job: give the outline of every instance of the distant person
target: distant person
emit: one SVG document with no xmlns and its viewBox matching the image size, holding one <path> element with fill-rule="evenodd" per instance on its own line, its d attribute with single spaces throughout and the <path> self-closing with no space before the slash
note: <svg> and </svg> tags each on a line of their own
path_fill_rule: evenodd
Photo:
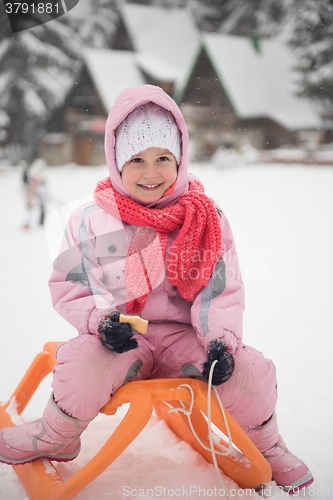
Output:
<svg viewBox="0 0 333 500">
<path fill-rule="evenodd" d="M 47 188 L 45 174 L 45 161 L 42 159 L 37 159 L 30 165 L 25 165 L 23 171 L 22 178 L 25 200 L 25 219 L 23 225 L 23 229 L 30 229 L 33 225 L 34 214 L 37 209 L 37 221 L 38 225 L 44 225 L 45 219 L 45 209 L 47 193 Z"/>
<path fill-rule="evenodd" d="M 275 365 L 255 349 L 242 343 L 242 317 L 244 306 L 244 292 L 232 233 L 225 215 L 204 192 L 204 188 L 198 179 L 187 173 L 188 133 L 184 119 L 176 103 L 158 87 L 146 85 L 124 90 L 116 100 L 107 120 L 105 143 L 109 177 L 98 183 L 94 193 L 95 201 L 88 202 L 73 213 L 66 229 L 62 251 L 49 281 L 54 308 L 80 332 L 78 336 L 58 348 L 51 396 L 41 420 L 3 429 L 0 434 L 0 461 L 10 464 L 21 464 L 44 456 L 56 461 L 67 461 L 76 458 L 80 450 L 80 435 L 118 388 L 130 380 L 165 378 L 192 377 L 206 380 L 213 369 L 213 381 L 226 408 L 235 418 L 272 467 L 274 481 L 287 491 L 297 491 L 313 482 L 313 477 L 306 464 L 289 451 L 279 433 L 275 410 L 277 401 Z M 128 323 L 119 323 L 119 313 L 138 314 L 149 322 L 147 335 L 141 335 Z"/>
</svg>

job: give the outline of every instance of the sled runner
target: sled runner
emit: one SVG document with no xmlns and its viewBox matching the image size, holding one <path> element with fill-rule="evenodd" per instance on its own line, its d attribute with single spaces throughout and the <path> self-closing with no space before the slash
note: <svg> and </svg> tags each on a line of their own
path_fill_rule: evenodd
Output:
<svg viewBox="0 0 333 500">
<path fill-rule="evenodd" d="M 31 500 L 70 500 L 99 475 L 117 458 L 136 437 L 148 423 L 154 408 L 157 415 L 180 437 L 187 442 L 209 462 L 212 462 L 212 454 L 200 445 L 194 436 L 187 416 L 182 410 L 187 410 L 192 406 L 190 418 L 194 429 L 201 441 L 209 447 L 207 424 L 207 383 L 197 380 L 186 378 L 182 379 L 161 379 L 138 381 L 132 381 L 119 388 L 108 403 L 101 409 L 101 413 L 112 416 L 121 405 L 129 403 L 129 408 L 123 419 L 102 447 L 90 461 L 67 480 L 63 481 L 53 463 L 47 459 L 38 459 L 24 465 L 13 466 Z M 230 414 L 225 410 L 228 423 L 231 433 L 233 443 L 236 447 L 229 456 L 216 455 L 219 468 L 242 488 L 256 488 L 271 481 L 271 467 Z M 15 402 L 17 414 L 21 414 L 39 385 L 46 375 L 50 373 L 56 363 L 55 352 L 60 342 L 49 342 L 44 347 L 44 351 L 38 354 L 10 399 L 9 402 L 0 406 L 0 428 L 13 425 L 10 416 L 10 406 Z M 215 450 L 222 451 L 228 447 L 225 436 L 227 432 L 216 397 L 212 393 L 211 410 L 211 421 L 220 432 L 213 437 Z M 191 403 L 191 391 L 193 396 Z"/>
</svg>

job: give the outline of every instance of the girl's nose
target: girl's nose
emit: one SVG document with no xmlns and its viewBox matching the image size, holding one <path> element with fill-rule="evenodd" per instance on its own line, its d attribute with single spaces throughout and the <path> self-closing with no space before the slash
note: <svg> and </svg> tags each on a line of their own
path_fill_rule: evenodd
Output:
<svg viewBox="0 0 333 500">
<path fill-rule="evenodd" d="M 148 178 L 148 177 L 153 179 L 154 178 L 159 176 L 159 173 L 157 168 L 155 164 L 153 163 L 148 163 L 144 172 L 144 176 Z"/>
</svg>

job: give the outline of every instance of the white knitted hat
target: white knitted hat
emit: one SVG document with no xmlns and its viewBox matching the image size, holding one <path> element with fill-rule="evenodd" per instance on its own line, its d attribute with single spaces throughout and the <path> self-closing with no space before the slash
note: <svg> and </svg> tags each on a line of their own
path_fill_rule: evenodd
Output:
<svg viewBox="0 0 333 500">
<path fill-rule="evenodd" d="M 175 157 L 178 165 L 180 163 L 181 155 L 181 136 L 180 131 L 171 112 L 151 102 L 133 110 L 116 129 L 115 134 L 116 139 L 115 150 L 116 163 L 119 171 L 121 172 L 124 165 L 131 157 L 151 147 L 157 147 L 169 150 Z"/>
</svg>

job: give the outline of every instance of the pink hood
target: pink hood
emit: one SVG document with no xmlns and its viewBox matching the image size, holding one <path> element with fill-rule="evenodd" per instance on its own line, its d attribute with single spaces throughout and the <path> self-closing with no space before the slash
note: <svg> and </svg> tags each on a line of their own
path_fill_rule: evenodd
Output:
<svg viewBox="0 0 333 500">
<path fill-rule="evenodd" d="M 105 137 L 105 149 L 106 159 L 110 177 L 114 188 L 122 195 L 138 203 L 141 203 L 136 198 L 130 195 L 123 185 L 122 180 L 115 161 L 115 130 L 128 114 L 141 105 L 152 102 L 170 111 L 173 115 L 182 135 L 182 156 L 178 171 L 178 175 L 175 188 L 172 194 L 164 197 L 154 204 L 154 208 L 161 208 L 174 203 L 181 195 L 188 191 L 189 184 L 188 171 L 188 133 L 186 124 L 182 114 L 179 108 L 173 99 L 160 88 L 152 85 L 143 85 L 127 89 L 120 93 L 114 103 L 107 119 Z"/>
</svg>

